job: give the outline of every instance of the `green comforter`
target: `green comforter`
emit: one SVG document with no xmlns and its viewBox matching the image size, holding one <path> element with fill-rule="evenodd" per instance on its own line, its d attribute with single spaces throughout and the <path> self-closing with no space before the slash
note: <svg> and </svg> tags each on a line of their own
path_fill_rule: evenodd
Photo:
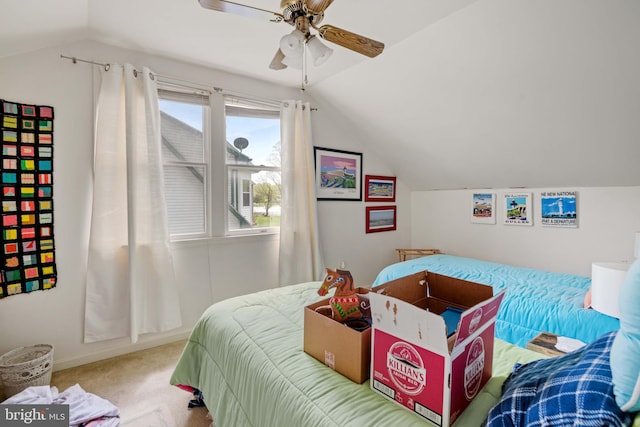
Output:
<svg viewBox="0 0 640 427">
<path fill-rule="evenodd" d="M 171 378 L 171 384 L 191 386 L 200 390 L 217 427 L 270 426 L 276 427 L 367 426 L 424 426 L 430 424 L 407 410 L 370 390 L 368 381 L 358 385 L 303 352 L 303 307 L 320 299 L 316 292 L 321 282 L 311 282 L 292 286 L 273 289 L 230 299 L 217 303 L 207 309 L 195 327 Z M 502 383 L 516 362 L 528 362 L 545 356 L 496 339 L 494 358 L 493 377 L 456 423 L 456 427 L 479 426 L 499 397 Z"/>
</svg>

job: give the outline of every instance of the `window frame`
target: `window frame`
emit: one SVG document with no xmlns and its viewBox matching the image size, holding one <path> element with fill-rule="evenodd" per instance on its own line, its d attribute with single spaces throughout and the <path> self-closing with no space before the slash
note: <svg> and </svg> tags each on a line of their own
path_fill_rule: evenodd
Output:
<svg viewBox="0 0 640 427">
<path fill-rule="evenodd" d="M 170 241 L 174 241 L 198 239 L 204 239 L 210 237 L 211 224 L 210 217 L 210 194 L 212 185 L 211 176 L 211 128 L 210 124 L 211 116 L 211 92 L 207 89 L 184 86 L 165 81 L 159 79 L 158 84 L 158 98 L 164 100 L 204 106 L 202 117 L 202 135 L 203 151 L 202 156 L 203 162 L 183 161 L 170 161 L 162 160 L 163 172 L 165 166 L 184 167 L 203 167 L 204 172 L 203 181 L 203 231 L 190 233 L 169 234 Z M 195 102 L 200 98 L 202 102 Z M 205 97 L 209 100 L 204 102 Z"/>
<path fill-rule="evenodd" d="M 198 97 L 208 97 L 208 108 L 208 120 L 204 120 L 207 115 L 203 113 L 202 133 L 203 137 L 203 164 L 195 162 L 188 162 L 162 161 L 163 166 L 193 166 L 204 167 L 205 174 L 204 181 L 204 231 L 196 233 L 170 234 L 170 242 L 262 235 L 278 235 L 280 231 L 279 226 L 236 229 L 229 229 L 229 170 L 248 168 L 281 172 L 281 167 L 257 165 L 227 164 L 226 111 L 229 100 L 249 105 L 258 105 L 267 106 L 272 109 L 271 116 L 277 111 L 277 118 L 280 119 L 279 102 L 254 99 L 246 95 L 225 94 L 221 89 L 180 84 L 168 80 L 158 79 L 158 95 L 160 99 L 181 102 Z M 250 179 L 250 199 L 253 199 L 253 183 Z M 243 202 L 242 194 L 238 194 L 238 204 Z M 260 118 L 260 114 L 254 117 Z"/>
<path fill-rule="evenodd" d="M 237 112 L 233 116 L 237 116 L 252 118 L 275 118 L 277 110 L 277 119 L 281 120 L 280 108 L 279 104 L 273 101 L 266 101 L 233 94 L 222 94 L 224 105 L 224 119 L 225 123 L 223 139 L 223 146 L 225 150 L 225 157 L 222 159 L 224 163 L 225 177 L 228 180 L 230 169 L 259 169 L 262 171 L 276 171 L 281 172 L 281 167 L 262 165 L 254 165 L 230 164 L 226 163 L 226 115 L 227 109 Z M 280 230 L 279 226 L 249 228 L 230 230 L 228 227 L 228 220 L 229 210 L 225 209 L 225 236 L 242 236 L 266 234 L 279 234 Z M 251 199 L 253 199 L 253 189 L 254 185 L 251 181 Z M 253 107 L 259 108 L 256 110 L 251 110 L 246 108 Z M 225 182 L 225 188 L 228 188 L 229 183 Z M 260 107 L 264 107 L 264 110 L 259 110 Z M 270 112 L 265 110 L 270 109 Z M 245 114 L 240 114 L 244 111 Z"/>
</svg>

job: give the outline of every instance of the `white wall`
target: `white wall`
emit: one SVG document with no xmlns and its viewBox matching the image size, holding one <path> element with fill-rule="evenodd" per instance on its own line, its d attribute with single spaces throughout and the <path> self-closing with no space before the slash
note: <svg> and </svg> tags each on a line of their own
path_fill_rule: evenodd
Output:
<svg viewBox="0 0 640 427">
<path fill-rule="evenodd" d="M 410 192 L 404 183 L 398 179 L 397 186 L 396 203 L 380 203 L 364 202 L 364 192 L 362 202 L 340 201 L 318 201 L 319 221 L 319 231 L 322 236 L 323 250 L 326 265 L 332 268 L 338 268 L 342 261 L 353 276 L 357 286 L 370 286 L 378 273 L 384 266 L 397 261 L 396 248 L 408 247 L 410 240 Z M 364 142 L 360 142 L 353 129 L 345 123 L 330 103 L 315 102 L 318 111 L 314 112 L 314 145 L 329 148 L 336 148 L 356 152 L 363 152 L 362 165 L 364 174 L 390 176 L 396 176 L 398 171 L 393 170 Z M 365 233 L 366 225 L 365 220 L 366 206 L 393 205 L 397 205 L 397 230 L 385 232 Z"/>
<path fill-rule="evenodd" d="M 273 235 L 173 243 L 183 321 L 183 328 L 164 334 L 142 336 L 138 344 L 132 345 L 126 338 L 83 345 L 84 298 L 92 181 L 94 99 L 98 82 L 97 67 L 61 59 L 60 54 L 102 62 L 119 63 L 130 62 L 139 67 L 146 65 L 160 74 L 212 85 L 236 92 L 271 99 L 299 99 L 302 95 L 297 91 L 214 70 L 92 42 L 83 42 L 0 59 L 0 98 L 17 102 L 52 105 L 55 109 L 54 160 L 55 237 L 58 283 L 55 289 L 8 297 L 0 301 L 0 354 L 17 347 L 39 343 L 52 343 L 55 347 L 54 369 L 60 369 L 167 342 L 186 336 L 205 308 L 215 301 L 272 287 L 278 284 L 277 264 L 278 238 Z M 322 230 L 329 266 L 342 259 L 357 272 L 354 277 L 371 281 L 374 273 L 389 261 L 393 247 L 385 242 L 384 236 L 364 236 L 364 203 L 343 203 L 335 207 L 335 214 L 326 212 L 329 205 L 321 203 Z M 316 145 L 363 150 L 354 140 L 343 135 L 341 130 L 333 127 L 339 118 L 324 118 L 330 110 L 314 112 L 314 127 L 328 127 L 314 133 Z M 386 256 L 374 256 L 374 262 L 359 248 L 371 247 L 371 242 L 380 242 Z M 365 159 L 370 160 L 370 173 L 384 173 L 375 157 L 364 153 Z M 408 219 L 409 209 L 399 210 Z M 393 237 L 400 233 L 378 233 Z"/>
<path fill-rule="evenodd" d="M 339 111 L 346 112 L 360 139 L 384 152 L 384 161 L 401 169 L 400 175 L 413 191 L 486 187 L 607 186 L 640 185 L 637 161 L 640 156 L 640 54 L 640 0 L 532 0 L 528 1 L 483 0 L 474 2 L 397 43 L 386 47 L 382 55 L 362 62 L 312 86 L 308 91 L 317 99 L 325 99 Z"/>
<path fill-rule="evenodd" d="M 633 259 L 634 232 L 640 231 L 640 186 L 630 187 L 517 189 L 533 194 L 533 226 L 503 225 L 504 195 L 515 190 L 497 189 L 487 191 L 497 194 L 497 220 L 495 225 L 471 223 L 472 194 L 479 191 L 461 190 L 416 192 L 412 193 L 411 242 L 414 247 L 436 247 L 450 254 L 521 266 L 580 275 L 590 277 L 592 261 L 624 261 Z M 578 228 L 541 227 L 540 192 L 558 190 L 577 191 Z"/>
</svg>

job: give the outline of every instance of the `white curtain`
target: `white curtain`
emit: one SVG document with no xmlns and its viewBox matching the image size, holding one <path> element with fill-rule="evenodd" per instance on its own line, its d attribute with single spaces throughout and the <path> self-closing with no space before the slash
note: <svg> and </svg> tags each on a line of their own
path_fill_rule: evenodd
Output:
<svg viewBox="0 0 640 427">
<path fill-rule="evenodd" d="M 313 146 L 311 134 L 310 104 L 300 101 L 284 101 L 281 107 L 281 168 L 282 172 L 280 240 L 279 261 L 279 277 L 281 286 L 316 280 L 320 280 L 324 272 L 319 239 L 316 202 Z"/>
<path fill-rule="evenodd" d="M 129 336 L 132 342 L 137 342 L 139 334 L 166 331 L 181 326 L 181 315 L 170 249 L 161 157 L 160 120 L 156 79 L 146 66 L 142 72 L 136 71 L 131 64 L 115 65 L 103 73 L 97 108 L 95 134 L 93 200 L 89 248 L 85 312 L 85 343 Z"/>
</svg>

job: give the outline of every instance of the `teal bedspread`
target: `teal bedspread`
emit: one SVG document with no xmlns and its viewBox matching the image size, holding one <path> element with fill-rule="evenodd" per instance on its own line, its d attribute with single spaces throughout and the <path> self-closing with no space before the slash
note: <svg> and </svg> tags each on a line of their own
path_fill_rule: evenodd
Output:
<svg viewBox="0 0 640 427">
<path fill-rule="evenodd" d="M 588 344 L 606 333 L 619 329 L 619 320 L 591 309 L 583 309 L 583 301 L 591 282 L 589 278 L 579 276 L 518 267 L 448 255 L 433 255 L 394 264 L 383 269 L 378 275 L 373 286 L 401 277 L 426 270 L 445 275 L 494 286 L 494 294 L 504 289 L 507 291 L 498 315 L 496 325 L 496 337 L 522 347 L 541 331 L 551 332 L 558 335 L 578 339 Z"/>
<path fill-rule="evenodd" d="M 217 427 L 271 426 L 275 427 L 376 426 L 424 426 L 430 424 L 402 407 L 387 400 L 370 390 L 368 381 L 358 385 L 330 369 L 303 352 L 303 307 L 320 299 L 316 292 L 321 282 L 312 282 L 274 289 L 229 299 L 212 305 L 195 326 L 170 380 L 172 385 L 186 385 L 200 390 Z M 545 356 L 496 339 L 493 372 L 494 376 L 456 423 L 456 427 L 479 426 L 490 409 L 498 400 L 502 383 L 516 362 L 525 363 Z"/>
</svg>

